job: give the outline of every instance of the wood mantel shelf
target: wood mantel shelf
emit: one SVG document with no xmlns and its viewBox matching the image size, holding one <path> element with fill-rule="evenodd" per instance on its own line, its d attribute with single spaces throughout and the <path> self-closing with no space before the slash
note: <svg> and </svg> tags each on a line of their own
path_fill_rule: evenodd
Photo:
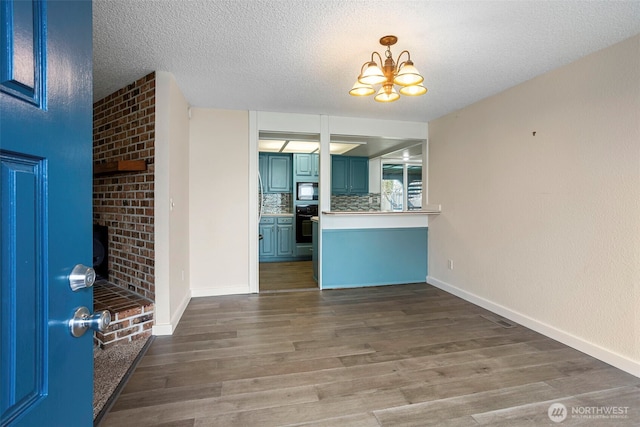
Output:
<svg viewBox="0 0 640 427">
<path fill-rule="evenodd" d="M 146 164 L 145 160 L 120 160 L 116 161 L 104 163 L 96 163 L 94 166 L 94 175 L 102 175 L 106 174 L 122 172 L 146 171 Z"/>
</svg>

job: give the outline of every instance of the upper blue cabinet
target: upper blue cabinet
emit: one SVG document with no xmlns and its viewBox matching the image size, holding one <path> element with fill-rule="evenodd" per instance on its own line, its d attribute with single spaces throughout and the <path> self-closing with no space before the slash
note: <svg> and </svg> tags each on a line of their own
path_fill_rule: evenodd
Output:
<svg viewBox="0 0 640 427">
<path fill-rule="evenodd" d="M 332 158 L 331 180 L 332 194 L 337 195 L 351 194 L 355 195 L 368 194 L 368 158 L 364 157 L 355 157 L 334 155 Z"/>
<path fill-rule="evenodd" d="M 301 154 L 294 154 L 294 173 L 297 181 L 315 181 L 318 179 L 319 171 L 319 158 L 318 154 L 308 154 L 305 153 Z"/>
<path fill-rule="evenodd" d="M 263 191 L 266 193 L 292 193 L 292 154 L 264 153 L 259 153 L 259 170 L 263 185 Z"/>
</svg>

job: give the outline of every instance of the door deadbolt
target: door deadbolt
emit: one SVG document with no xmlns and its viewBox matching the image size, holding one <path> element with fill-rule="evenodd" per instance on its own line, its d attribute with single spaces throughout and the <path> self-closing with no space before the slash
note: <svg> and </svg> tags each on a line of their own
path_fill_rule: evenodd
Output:
<svg viewBox="0 0 640 427">
<path fill-rule="evenodd" d="M 88 267 L 82 264 L 77 264 L 73 269 L 69 276 L 69 281 L 70 287 L 72 291 L 76 291 L 80 289 L 92 287 L 95 282 L 96 276 L 95 270 L 91 267 Z"/>
<path fill-rule="evenodd" d="M 81 307 L 76 310 L 73 317 L 69 322 L 70 332 L 75 337 L 80 337 L 89 329 L 104 333 L 111 322 L 111 315 L 109 311 L 105 310 L 97 312 L 92 315 L 86 307 Z"/>
</svg>

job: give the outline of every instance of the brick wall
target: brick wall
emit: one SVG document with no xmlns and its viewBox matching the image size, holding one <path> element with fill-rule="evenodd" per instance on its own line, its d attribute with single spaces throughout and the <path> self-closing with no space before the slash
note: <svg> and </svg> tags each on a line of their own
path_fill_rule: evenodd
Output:
<svg viewBox="0 0 640 427">
<path fill-rule="evenodd" d="M 155 129 L 155 73 L 152 73 L 96 102 L 93 107 L 94 112 L 93 141 L 94 163 L 105 163 L 121 160 L 146 160 L 147 167 L 145 171 L 111 173 L 94 176 L 93 187 L 93 224 L 106 225 L 109 229 L 108 243 L 109 249 L 109 281 L 122 288 L 129 289 L 155 301 L 154 268 L 154 151 Z"/>
<path fill-rule="evenodd" d="M 94 344 L 103 349 L 109 348 L 115 345 L 124 344 L 128 343 L 133 340 L 149 337 L 153 326 L 154 308 L 154 303 L 146 306 L 142 306 L 122 312 L 116 313 L 112 318 L 111 323 L 105 332 L 96 332 L 94 335 Z"/>
</svg>

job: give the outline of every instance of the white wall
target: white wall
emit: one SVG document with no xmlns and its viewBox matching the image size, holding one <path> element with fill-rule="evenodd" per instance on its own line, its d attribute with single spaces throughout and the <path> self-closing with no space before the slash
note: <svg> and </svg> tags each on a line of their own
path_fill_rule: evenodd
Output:
<svg viewBox="0 0 640 427">
<path fill-rule="evenodd" d="M 380 157 L 372 159 L 369 160 L 369 193 L 381 193 L 381 184 L 382 170 L 381 172 L 382 165 L 382 161 Z"/>
<path fill-rule="evenodd" d="M 640 107 L 640 35 L 429 123 L 429 202 L 442 204 L 442 215 L 431 218 L 429 233 L 429 282 L 493 310 L 630 372 L 640 376 Z M 448 270 L 448 259 L 454 260 L 454 270 Z"/>
<path fill-rule="evenodd" d="M 166 72 L 156 72 L 156 128 L 155 151 L 155 272 L 156 299 L 155 304 L 155 324 L 152 331 L 156 335 L 172 334 L 190 298 L 189 281 L 189 132 L 188 105 L 172 75 Z"/>
<path fill-rule="evenodd" d="M 249 203 L 250 199 L 249 180 L 249 113 L 245 111 L 227 111 L 210 109 L 192 108 L 190 124 L 190 163 L 189 174 L 191 281 L 192 297 L 244 293 L 249 293 Z"/>
</svg>

